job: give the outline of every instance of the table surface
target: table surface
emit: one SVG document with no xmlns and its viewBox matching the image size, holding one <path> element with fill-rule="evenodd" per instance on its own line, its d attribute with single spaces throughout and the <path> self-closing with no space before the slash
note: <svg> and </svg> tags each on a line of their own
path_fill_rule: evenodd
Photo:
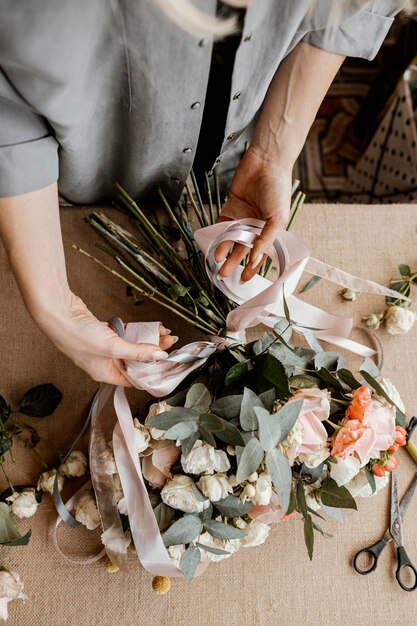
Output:
<svg viewBox="0 0 417 626">
<path fill-rule="evenodd" d="M 385 530 L 388 520 L 388 490 L 373 497 L 359 501 L 358 511 L 346 511 L 344 525 L 329 521 L 322 525 L 334 538 L 327 539 L 317 536 L 313 562 L 309 562 L 303 540 L 302 521 L 294 520 L 276 525 L 265 544 L 255 549 L 243 549 L 231 558 L 210 567 L 205 574 L 191 584 L 176 578 L 168 595 L 159 596 L 151 592 L 151 575 L 143 570 L 132 553 L 129 558 L 131 573 L 106 573 L 102 562 L 87 566 L 72 564 L 62 559 L 53 547 L 49 532 L 55 518 L 52 500 L 46 496 L 34 518 L 17 522 L 22 533 L 31 527 L 33 535 L 28 547 L 2 548 L 0 564 L 21 574 L 29 600 L 25 603 L 17 601 L 10 605 L 9 625 L 38 624 L 45 626 L 131 626 L 135 624 L 190 626 L 301 624 L 315 626 L 372 624 L 385 625 L 415 623 L 417 594 L 408 594 L 400 589 L 394 579 L 395 557 L 391 547 L 384 551 L 377 572 L 365 577 L 357 575 L 351 566 L 352 557 L 358 549 L 376 541 Z M 65 451 L 79 429 L 97 385 L 56 350 L 36 327 L 25 310 L 1 248 L 0 253 L 0 292 L 3 296 L 0 307 L 0 347 L 3 366 L 0 393 L 15 405 L 30 386 L 51 381 L 64 393 L 64 399 L 53 417 L 31 421 L 48 440 L 51 448 L 44 451 L 47 459 L 56 463 L 54 448 Z M 294 230 L 308 245 L 313 256 L 347 271 L 385 284 L 395 275 L 399 262 L 417 266 L 417 210 L 415 206 L 306 205 L 301 212 Z M 70 248 L 73 242 L 93 253 L 96 235 L 82 220 L 90 208 L 62 208 L 61 213 L 70 285 L 101 320 L 117 315 L 128 321 L 162 319 L 184 343 L 194 338 L 196 334 L 153 305 L 147 304 L 137 308 L 126 297 L 124 287 L 109 274 Z M 408 335 L 393 337 L 383 331 L 379 333 L 385 352 L 384 373 L 394 381 L 404 400 L 409 418 L 417 412 L 416 376 L 417 372 L 416 327 Z M 363 295 L 356 303 L 343 302 L 337 293 L 339 287 L 322 280 L 304 298 L 334 313 L 353 316 L 358 322 L 363 314 L 384 309 L 383 298 Z M 83 529 L 64 529 L 60 534 L 61 545 L 68 553 L 77 554 L 89 549 L 94 536 Z M 10 470 L 15 484 L 33 482 L 40 468 L 15 445 L 16 462 Z M 416 498 L 405 521 L 405 542 L 410 558 L 417 564 Z M 399 489 L 402 494 L 417 469 L 405 452 L 400 451 Z M 65 493 L 71 493 L 78 483 L 69 481 Z M 130 393 L 132 404 L 139 401 L 138 391 Z"/>
</svg>

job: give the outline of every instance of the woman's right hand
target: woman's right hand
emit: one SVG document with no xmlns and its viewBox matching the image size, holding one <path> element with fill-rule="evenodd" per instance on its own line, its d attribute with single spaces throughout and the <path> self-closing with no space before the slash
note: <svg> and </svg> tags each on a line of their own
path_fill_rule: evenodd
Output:
<svg viewBox="0 0 417 626">
<path fill-rule="evenodd" d="M 89 374 L 95 381 L 109 383 L 115 385 L 132 386 L 125 374 L 127 361 L 148 361 L 165 359 L 168 355 L 167 351 L 179 338 L 169 335 L 170 331 L 161 325 L 158 345 L 145 343 L 135 344 L 122 339 L 107 323 L 99 321 L 88 309 L 82 300 L 71 292 L 66 312 L 61 311 L 57 314 L 49 314 L 46 318 L 36 320 L 38 325 L 59 350 L 67 356 L 79 367 Z"/>
</svg>

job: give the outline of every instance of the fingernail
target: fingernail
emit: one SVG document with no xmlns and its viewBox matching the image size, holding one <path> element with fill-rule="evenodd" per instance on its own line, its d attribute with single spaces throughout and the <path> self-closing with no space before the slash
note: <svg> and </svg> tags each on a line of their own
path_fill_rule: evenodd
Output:
<svg viewBox="0 0 417 626">
<path fill-rule="evenodd" d="M 251 267 L 253 269 L 255 269 L 261 261 L 263 257 L 263 253 L 260 253 L 256 258 L 252 264 Z"/>
<path fill-rule="evenodd" d="M 165 332 L 167 334 L 171 334 L 172 330 L 171 332 L 171 329 L 167 329 L 166 327 Z"/>
<path fill-rule="evenodd" d="M 243 285 L 248 281 L 246 281 L 241 278 L 239 281 L 240 286 L 241 285 Z"/>
<path fill-rule="evenodd" d="M 165 359 L 169 356 L 167 352 L 159 350 L 157 350 L 152 353 L 152 359 L 155 360 L 160 360 Z"/>
<path fill-rule="evenodd" d="M 172 336 L 173 343 L 176 343 L 179 339 L 179 337 L 177 336 Z"/>
</svg>

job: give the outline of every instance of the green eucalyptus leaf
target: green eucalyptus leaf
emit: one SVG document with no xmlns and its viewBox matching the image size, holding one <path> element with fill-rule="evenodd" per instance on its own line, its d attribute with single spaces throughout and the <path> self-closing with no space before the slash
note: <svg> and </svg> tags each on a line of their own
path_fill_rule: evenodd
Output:
<svg viewBox="0 0 417 626">
<path fill-rule="evenodd" d="M 190 388 L 187 393 L 184 406 L 187 408 L 191 408 L 199 412 L 206 412 L 209 410 L 212 399 L 209 391 L 206 386 L 202 383 L 194 383 Z"/>
<path fill-rule="evenodd" d="M 260 339 L 253 344 L 252 348 L 254 355 L 258 356 L 260 354 L 267 351 L 270 346 L 276 341 L 276 337 L 269 333 L 264 333 Z"/>
<path fill-rule="evenodd" d="M 213 504 L 210 502 L 208 507 L 203 510 L 199 515 L 202 520 L 203 521 L 210 520 L 213 516 Z"/>
<path fill-rule="evenodd" d="M 343 523 L 343 512 L 340 508 L 330 507 L 327 506 L 322 503 L 321 502 L 321 507 L 324 513 L 329 517 L 333 519 L 339 523 Z"/>
<path fill-rule="evenodd" d="M 5 421 L 9 416 L 11 411 L 10 407 L 3 396 L 0 395 L 0 419 L 4 420 Z"/>
<path fill-rule="evenodd" d="M 361 387 L 362 385 L 349 370 L 342 368 L 338 370 L 336 374 L 339 379 L 351 389 L 357 389 Z"/>
<path fill-rule="evenodd" d="M 198 424 L 194 421 L 184 421 L 176 424 L 170 428 L 166 431 L 164 437 L 171 440 L 183 440 L 188 438 L 194 433 L 198 431 Z"/>
<path fill-rule="evenodd" d="M 186 514 L 175 522 L 161 535 L 165 546 L 167 547 L 174 545 L 189 543 L 195 539 L 202 531 L 202 521 L 197 515 L 191 514 Z"/>
<path fill-rule="evenodd" d="M 226 421 L 224 420 L 213 413 L 206 413 L 199 416 L 199 424 L 205 426 L 203 427 L 212 432 L 224 429 L 223 423 Z"/>
<path fill-rule="evenodd" d="M 356 502 L 346 487 L 337 485 L 336 481 L 329 477 L 327 477 L 323 482 L 321 486 L 320 493 L 321 501 L 325 506 L 337 508 L 348 508 L 357 510 Z"/>
<path fill-rule="evenodd" d="M 262 445 L 255 436 L 248 441 L 243 450 L 238 463 L 238 468 L 236 476 L 237 483 L 241 483 L 249 477 L 253 472 L 257 471 L 264 457 L 264 451 Z"/>
<path fill-rule="evenodd" d="M 181 442 L 181 449 L 182 453 L 185 457 L 188 456 L 199 437 L 199 431 L 193 433 L 190 437 L 186 439 Z"/>
<path fill-rule="evenodd" d="M 280 425 L 281 433 L 281 437 L 282 437 L 278 443 L 282 442 L 288 436 L 295 424 L 302 408 L 304 400 L 301 398 L 285 404 L 275 415 L 279 421 Z"/>
<path fill-rule="evenodd" d="M 231 395 L 220 398 L 214 402 L 211 406 L 212 411 L 218 415 L 224 418 L 229 419 L 238 416 L 240 412 L 240 409 L 243 396 L 241 395 Z"/>
<path fill-rule="evenodd" d="M 366 358 L 361 365 L 360 369 L 360 373 L 365 372 L 366 372 L 371 376 L 374 378 L 378 378 L 378 377 L 382 376 L 382 374 L 380 370 L 371 358 Z"/>
<path fill-rule="evenodd" d="M 180 422 L 191 421 L 197 422 L 199 418 L 199 412 L 193 409 L 182 407 L 174 407 L 169 411 L 167 411 L 154 416 L 147 421 L 146 425 L 150 427 L 162 430 L 168 430 Z"/>
<path fill-rule="evenodd" d="M 208 499 L 202 492 L 199 488 L 196 483 L 193 482 L 191 483 L 192 489 L 198 501 L 199 500 L 201 502 L 206 502 Z"/>
<path fill-rule="evenodd" d="M 189 546 L 183 553 L 180 558 L 179 567 L 185 578 L 190 581 L 194 579 L 195 572 L 201 559 L 201 553 L 199 547 L 193 546 Z"/>
<path fill-rule="evenodd" d="M 250 389 L 245 387 L 242 400 L 240 412 L 240 422 L 242 429 L 246 431 L 257 430 L 258 428 L 258 421 L 254 409 L 257 407 L 263 408 L 263 403 L 255 393 Z"/>
<path fill-rule="evenodd" d="M 161 501 L 153 510 L 157 521 L 160 532 L 165 531 L 170 525 L 177 511 L 165 503 L 166 502 Z"/>
<path fill-rule="evenodd" d="M 19 411 L 24 414 L 33 417 L 41 418 L 51 415 L 55 410 L 62 399 L 62 393 L 52 384 L 48 383 L 35 386 L 27 391 L 22 398 Z"/>
<path fill-rule="evenodd" d="M 244 440 L 242 434 L 238 428 L 234 425 L 224 420 L 223 421 L 223 426 L 224 426 L 221 430 L 215 431 L 215 436 L 224 442 L 233 446 L 240 446 L 244 444 Z"/>
<path fill-rule="evenodd" d="M 238 497 L 231 495 L 227 496 L 227 497 L 215 502 L 215 507 L 220 513 L 222 515 L 229 518 L 242 516 L 247 513 L 252 509 L 253 505 L 249 500 L 242 502 Z"/>
<path fill-rule="evenodd" d="M 292 326 L 288 322 L 285 318 L 281 318 L 274 326 L 273 331 L 276 336 L 281 340 L 285 341 L 286 343 L 290 342 L 293 332 Z"/>
<path fill-rule="evenodd" d="M 266 466 L 271 477 L 282 511 L 282 515 L 286 514 L 288 510 L 292 485 L 292 470 L 287 460 L 281 452 L 276 447 L 266 453 Z"/>
<path fill-rule="evenodd" d="M 209 546 L 206 545 L 199 542 L 198 541 L 195 545 L 202 549 L 213 554 L 218 555 L 228 555 L 231 553 L 230 552 Z"/>
<path fill-rule="evenodd" d="M 205 530 L 211 535 L 216 538 L 224 540 L 240 539 L 247 535 L 246 532 L 223 523 L 215 520 L 208 520 L 203 523 Z"/>
<path fill-rule="evenodd" d="M 326 352 L 318 352 L 314 360 L 316 370 L 321 370 L 319 369 L 324 368 L 331 372 L 333 372 L 340 368 L 345 361 L 344 357 L 341 356 L 338 352 L 332 351 Z"/>
<path fill-rule="evenodd" d="M 276 399 L 275 388 L 272 388 L 268 390 L 258 395 L 258 396 L 262 403 L 265 409 L 266 409 L 271 412 L 273 408 Z"/>
<path fill-rule="evenodd" d="M 216 447 L 216 441 L 211 432 L 204 427 L 204 426 L 200 424 L 199 427 L 199 431 L 200 437 L 204 442 L 213 447 Z"/>
<path fill-rule="evenodd" d="M 304 537 L 310 561 L 312 560 L 314 547 L 314 532 L 312 519 L 309 513 L 304 519 Z"/>
<path fill-rule="evenodd" d="M 171 406 L 176 406 L 174 407 L 180 406 L 184 406 L 185 400 L 187 393 L 187 389 L 183 389 L 167 399 L 166 402 Z"/>
<path fill-rule="evenodd" d="M 14 522 L 11 517 L 9 506 L 5 502 L 0 502 L 0 545 L 25 545 L 28 543 L 30 536 L 30 531 L 25 536 L 21 536 Z"/>
<path fill-rule="evenodd" d="M 410 266 L 406 264 L 400 264 L 399 267 L 399 271 L 402 276 L 410 276 L 411 272 Z"/>
<path fill-rule="evenodd" d="M 255 407 L 254 409 L 259 426 L 259 439 L 264 451 L 268 451 L 275 447 L 281 440 L 281 431 L 280 422 L 277 418 L 277 414 L 270 414 L 265 408 Z"/>
<path fill-rule="evenodd" d="M 300 476 L 305 476 L 307 475 L 309 479 L 309 482 L 312 483 L 316 482 L 320 477 L 323 471 L 324 466 L 325 462 L 320 463 L 317 467 L 313 468 L 311 468 L 307 466 L 303 463 L 300 469 Z"/>
<path fill-rule="evenodd" d="M 9 436 L 4 436 L 1 433 L 0 438 L 0 456 L 4 454 L 6 452 L 11 448 L 13 442 L 13 438 Z"/>
<path fill-rule="evenodd" d="M 17 546 L 28 545 L 30 539 L 32 534 L 32 533 L 31 529 L 25 535 L 6 543 L 1 545 L 13 546 Z"/>
<path fill-rule="evenodd" d="M 225 385 L 233 385 L 239 382 L 242 378 L 247 372 L 249 368 L 249 360 L 245 360 L 237 363 L 230 368 L 227 373 L 225 379 Z"/>
</svg>

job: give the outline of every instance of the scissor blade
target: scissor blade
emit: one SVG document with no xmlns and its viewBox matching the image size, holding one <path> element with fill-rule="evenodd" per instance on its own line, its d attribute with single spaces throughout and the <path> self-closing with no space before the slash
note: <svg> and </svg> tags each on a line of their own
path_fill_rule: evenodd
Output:
<svg viewBox="0 0 417 626">
<path fill-rule="evenodd" d="M 398 547 L 403 546 L 402 519 L 399 503 L 396 476 L 393 471 L 391 474 L 391 497 L 390 520 L 390 532 L 393 539 L 397 546 Z"/>
<path fill-rule="evenodd" d="M 403 520 L 413 496 L 417 486 L 417 474 L 416 474 L 410 484 L 401 501 L 400 508 L 401 516 Z"/>
</svg>

